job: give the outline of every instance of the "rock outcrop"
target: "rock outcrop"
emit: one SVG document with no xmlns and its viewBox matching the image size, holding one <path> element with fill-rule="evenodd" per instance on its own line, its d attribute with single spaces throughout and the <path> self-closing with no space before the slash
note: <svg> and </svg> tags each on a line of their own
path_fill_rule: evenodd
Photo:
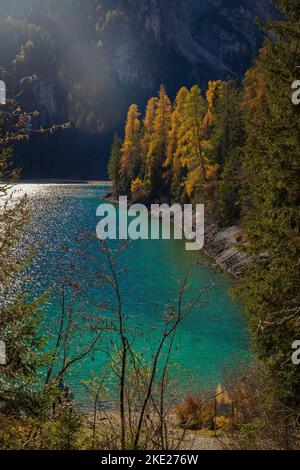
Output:
<svg viewBox="0 0 300 470">
<path fill-rule="evenodd" d="M 251 261 L 243 249 L 243 233 L 241 227 L 237 226 L 233 226 L 224 230 L 220 230 L 214 225 L 207 227 L 205 238 L 205 252 L 209 257 L 213 258 L 215 267 L 229 273 L 238 278 L 242 276 L 246 268 Z"/>
</svg>

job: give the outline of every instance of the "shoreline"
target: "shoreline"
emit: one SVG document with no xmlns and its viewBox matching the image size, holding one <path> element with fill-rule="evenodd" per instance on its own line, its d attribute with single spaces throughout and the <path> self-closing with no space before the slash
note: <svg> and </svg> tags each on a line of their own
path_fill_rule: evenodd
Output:
<svg viewBox="0 0 300 470">
<path fill-rule="evenodd" d="M 241 279 L 245 271 L 245 269 L 251 261 L 243 250 L 242 248 L 244 239 L 242 229 L 238 224 L 221 230 L 215 223 L 212 223 L 205 228 L 205 245 L 201 252 L 207 259 L 208 264 L 213 268 L 218 270 L 231 276 L 236 280 Z M 104 200 L 117 205 L 119 204 L 119 200 L 113 197 L 109 192 Z"/>
</svg>

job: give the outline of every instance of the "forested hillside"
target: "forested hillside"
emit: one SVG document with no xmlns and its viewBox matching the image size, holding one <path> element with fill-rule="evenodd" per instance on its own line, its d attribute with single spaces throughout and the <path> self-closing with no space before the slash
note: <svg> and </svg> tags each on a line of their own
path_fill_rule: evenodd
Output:
<svg viewBox="0 0 300 470">
<path fill-rule="evenodd" d="M 106 178 L 106 166 L 111 138 L 115 130 L 119 130 L 129 104 L 133 102 L 143 106 L 149 96 L 153 95 L 161 83 L 165 83 L 172 99 L 181 85 L 191 86 L 197 82 L 203 89 L 208 79 L 241 78 L 246 69 L 250 66 L 262 42 L 263 32 L 253 21 L 256 16 L 265 18 L 276 13 L 274 7 L 266 0 L 256 2 L 244 0 L 230 2 L 185 0 L 164 1 L 132 0 L 42 0 L 2 0 L 0 7 L 0 65 L 14 72 L 16 78 L 34 73 L 39 79 L 26 87 L 22 99 L 27 109 L 37 110 L 41 113 L 33 125 L 47 127 L 51 124 L 70 121 L 73 128 L 50 139 L 46 136 L 31 138 L 26 148 L 22 147 L 22 152 L 17 152 L 16 161 L 23 169 L 23 177 L 49 177 Z"/>
</svg>

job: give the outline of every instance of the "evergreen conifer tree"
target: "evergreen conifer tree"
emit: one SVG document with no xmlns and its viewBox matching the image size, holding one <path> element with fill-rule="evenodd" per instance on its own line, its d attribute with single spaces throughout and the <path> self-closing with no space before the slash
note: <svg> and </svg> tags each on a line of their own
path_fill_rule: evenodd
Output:
<svg viewBox="0 0 300 470">
<path fill-rule="evenodd" d="M 299 406 L 300 400 L 299 386 L 300 380 L 300 369 L 292 364 L 292 344 L 300 335 L 299 313 L 300 309 L 299 283 L 300 273 L 300 209 L 299 205 L 300 183 L 299 171 L 300 165 L 300 116 L 299 109 L 291 103 L 291 85 L 295 79 L 295 68 L 298 64 L 297 52 L 300 45 L 300 11 L 298 2 L 282 1 L 277 2 L 284 16 L 280 21 L 269 21 L 265 28 L 274 35 L 267 40 L 254 68 L 246 74 L 243 106 L 247 138 L 244 154 L 244 204 L 245 222 L 249 249 L 253 262 L 241 286 L 259 358 L 264 362 L 276 383 L 276 398 L 291 406 Z"/>
</svg>

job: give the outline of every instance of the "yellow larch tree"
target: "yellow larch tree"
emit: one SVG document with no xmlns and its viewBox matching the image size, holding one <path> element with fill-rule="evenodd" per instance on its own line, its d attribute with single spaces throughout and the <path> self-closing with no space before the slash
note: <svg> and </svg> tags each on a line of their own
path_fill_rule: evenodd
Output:
<svg viewBox="0 0 300 470">
<path fill-rule="evenodd" d="M 178 135 L 179 135 L 176 159 L 180 156 L 182 167 L 186 168 L 187 172 L 187 175 L 185 183 L 185 189 L 189 197 L 193 196 L 199 184 L 203 184 L 206 180 L 206 168 L 205 157 L 202 145 L 202 124 L 206 109 L 204 100 L 201 95 L 201 92 L 198 86 L 194 86 L 186 96 L 184 101 L 182 117 Z"/>
<path fill-rule="evenodd" d="M 184 104 L 189 92 L 186 87 L 182 87 L 179 91 L 176 97 L 171 120 L 171 128 L 169 134 L 168 143 L 166 153 L 166 159 L 164 164 L 165 170 L 165 177 L 166 183 L 169 189 L 169 193 L 177 200 L 182 199 L 183 185 L 183 168 L 181 160 L 181 155 L 178 149 L 179 132 L 184 114 Z"/>
<path fill-rule="evenodd" d="M 164 192 L 163 167 L 165 161 L 169 135 L 171 127 L 172 107 L 169 97 L 167 96 L 165 87 L 162 85 L 160 89 L 155 116 L 153 134 L 150 144 L 147 156 L 146 175 L 146 185 L 148 189 L 149 196 L 154 196 L 157 198 L 161 196 Z"/>
<path fill-rule="evenodd" d="M 207 111 L 203 121 L 203 127 L 206 132 L 206 135 L 208 139 L 210 138 L 211 134 L 211 130 L 215 120 L 214 111 L 216 101 L 219 94 L 222 86 L 222 81 L 220 80 L 216 80 L 218 81 L 209 81 L 208 84 L 208 88 L 206 92 L 207 107 Z"/>
<path fill-rule="evenodd" d="M 154 131 L 154 125 L 158 103 L 158 97 L 152 97 L 147 104 L 146 110 L 145 117 L 143 121 L 143 127 L 141 141 L 141 152 L 142 168 L 141 175 L 144 179 L 146 172 L 147 158 L 149 151 L 150 145 L 153 137 Z"/>
<path fill-rule="evenodd" d="M 137 105 L 134 104 L 130 106 L 127 117 L 124 140 L 121 152 L 120 172 L 121 186 L 121 190 L 128 194 L 130 191 L 132 181 L 139 175 L 141 166 L 140 137 L 140 132 L 141 128 L 140 117 Z"/>
</svg>

